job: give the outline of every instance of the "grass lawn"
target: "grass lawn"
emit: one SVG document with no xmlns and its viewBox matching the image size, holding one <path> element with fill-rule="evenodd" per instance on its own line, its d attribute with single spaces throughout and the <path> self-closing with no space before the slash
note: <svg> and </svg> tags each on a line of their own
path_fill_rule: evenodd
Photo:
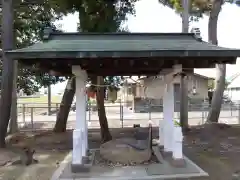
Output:
<svg viewBox="0 0 240 180">
<path fill-rule="evenodd" d="M 27 103 L 31 104 L 35 103 L 35 104 L 39 103 L 40 104 L 45 104 L 43 103 L 47 104 L 48 102 L 48 96 L 40 96 L 38 97 L 26 97 L 18 98 L 18 104 L 26 103 L 27 105 Z M 62 96 L 52 96 L 51 101 L 53 103 L 60 103 L 62 98 Z"/>
<path fill-rule="evenodd" d="M 18 111 L 19 113 L 23 111 L 23 104 L 25 108 L 24 111 L 29 113 L 33 110 L 34 113 L 39 112 L 43 112 L 43 111 L 47 112 L 48 110 L 48 96 L 41 96 L 37 97 L 28 97 L 18 98 Z M 52 96 L 51 101 L 52 110 L 57 110 L 53 108 L 58 108 L 60 103 L 61 103 L 62 96 Z"/>
</svg>

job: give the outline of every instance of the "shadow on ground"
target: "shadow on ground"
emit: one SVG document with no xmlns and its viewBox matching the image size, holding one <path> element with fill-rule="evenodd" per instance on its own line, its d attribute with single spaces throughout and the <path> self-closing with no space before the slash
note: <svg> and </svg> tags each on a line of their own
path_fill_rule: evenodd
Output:
<svg viewBox="0 0 240 180">
<path fill-rule="evenodd" d="M 54 109 L 56 110 L 51 110 L 49 114 L 49 115 L 56 115 L 59 110 L 60 109 Z M 48 113 L 49 112 L 44 112 L 40 113 L 40 115 L 45 115 L 43 116 L 48 115 Z"/>
</svg>

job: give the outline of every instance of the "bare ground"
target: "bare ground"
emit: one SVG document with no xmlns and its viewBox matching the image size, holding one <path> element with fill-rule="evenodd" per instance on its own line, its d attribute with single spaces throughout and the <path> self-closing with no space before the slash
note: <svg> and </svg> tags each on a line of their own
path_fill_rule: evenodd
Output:
<svg viewBox="0 0 240 180">
<path fill-rule="evenodd" d="M 66 153 L 61 152 L 54 153 L 56 152 L 44 152 L 46 153 L 41 152 L 36 154 L 35 158 L 39 160 L 39 163 L 37 164 L 32 165 L 28 166 L 18 165 L 8 165 L 8 164 L 0 168 L 0 179 L 5 180 L 49 180 L 52 176 L 53 172 L 57 169 L 59 162 L 65 157 Z"/>
<path fill-rule="evenodd" d="M 184 137 L 184 154 L 187 156 L 203 169 L 209 173 L 210 177 L 190 178 L 188 180 L 232 180 L 232 174 L 237 171 L 240 171 L 240 127 L 236 126 L 220 125 L 206 125 L 202 126 L 192 127 L 190 132 Z M 36 180 L 34 179 L 48 180 L 52 175 L 58 166 L 59 162 L 63 160 L 65 156 L 72 148 L 72 132 L 70 131 L 60 134 L 54 134 L 49 131 L 45 131 L 41 132 L 37 132 L 28 134 L 17 134 L 9 138 L 8 139 L 8 143 L 16 147 L 27 142 L 36 150 L 36 158 L 40 163 L 26 167 L 19 165 L 13 166 L 8 164 L 16 158 L 16 153 L 11 153 L 5 150 L 0 151 L 0 179 L 9 180 Z M 99 130 L 89 130 L 89 144 L 90 148 L 98 148 L 100 145 L 100 139 Z M 117 138 L 125 136 L 133 136 L 135 130 L 132 128 L 126 128 L 122 129 L 111 129 L 114 138 Z M 157 128 L 154 128 L 153 135 L 156 139 L 158 134 Z"/>
<path fill-rule="evenodd" d="M 203 125 L 205 126 L 200 126 L 193 128 L 191 132 L 186 136 L 184 144 L 184 150 L 186 155 L 204 170 L 209 173 L 209 178 L 204 177 L 200 178 L 192 178 L 190 179 L 203 180 L 231 180 L 233 179 L 232 175 L 236 172 L 240 170 L 240 126 L 230 126 L 226 125 L 222 126 L 216 125 Z"/>
<path fill-rule="evenodd" d="M 0 180 L 50 180 L 54 172 L 58 167 L 60 163 L 65 157 L 69 151 L 69 148 L 61 148 L 61 144 L 65 144 L 64 142 L 65 138 L 60 144 L 59 147 L 55 144 L 59 143 L 60 135 L 52 136 L 48 133 L 44 132 L 38 132 L 34 133 L 19 133 L 14 135 L 8 139 L 7 149 L 0 149 Z M 34 158 L 38 160 L 38 163 L 27 166 L 21 165 L 20 164 L 14 165 L 12 163 L 19 159 L 20 155 L 19 150 L 26 146 L 30 146 L 31 148 L 35 149 L 36 153 L 35 152 Z M 54 141 L 56 143 L 51 143 Z"/>
</svg>

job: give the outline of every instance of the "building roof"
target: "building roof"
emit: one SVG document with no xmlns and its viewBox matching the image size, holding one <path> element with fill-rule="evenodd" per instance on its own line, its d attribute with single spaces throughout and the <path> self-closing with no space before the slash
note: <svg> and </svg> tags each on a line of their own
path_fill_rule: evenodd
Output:
<svg viewBox="0 0 240 180">
<path fill-rule="evenodd" d="M 230 57 L 236 57 L 240 55 L 240 51 L 238 50 L 220 47 L 197 39 L 194 34 L 188 33 L 187 34 L 181 33 L 103 33 L 65 33 L 53 32 L 44 38 L 46 41 L 37 43 L 31 46 L 25 48 L 9 51 L 8 54 L 20 59 L 32 59 L 32 53 L 45 53 L 43 54 L 37 54 L 41 56 L 35 58 L 52 58 L 49 53 L 59 53 L 55 55 L 59 58 L 63 58 L 67 57 L 80 58 L 103 57 L 123 57 L 125 56 L 130 57 L 155 56 L 172 56 L 179 57 L 179 55 L 186 56 L 211 56 L 215 57 L 217 55 L 212 53 L 216 51 L 220 52 L 217 56 Z M 133 55 L 131 52 L 137 53 Z M 146 52 L 146 56 L 142 54 Z"/>
<path fill-rule="evenodd" d="M 227 89 L 235 88 L 239 88 L 240 86 L 240 73 L 237 73 L 235 78 L 231 80 L 230 78 L 230 82 L 228 86 L 227 85 Z"/>
<path fill-rule="evenodd" d="M 193 75 L 207 80 L 214 80 L 214 78 L 212 77 L 205 76 L 197 73 L 193 73 Z"/>
<path fill-rule="evenodd" d="M 193 74 L 195 76 L 208 80 L 214 80 L 214 78 L 209 77 L 205 76 L 195 73 L 187 73 L 189 74 Z M 147 76 L 137 79 L 139 80 L 143 80 L 148 78 L 150 77 L 145 77 Z M 161 76 L 161 72 L 159 75 Z M 132 83 L 134 83 L 133 81 Z M 136 84 L 136 81 L 135 82 Z"/>
<path fill-rule="evenodd" d="M 189 33 L 186 34 L 182 33 L 100 33 L 63 33 L 47 31 L 46 30 L 44 42 L 40 42 L 25 48 L 8 51 L 7 55 L 14 59 L 21 61 L 26 64 L 37 64 L 41 67 L 45 67 L 48 69 L 55 69 L 64 73 L 71 72 L 71 65 L 81 65 L 81 67 L 91 73 L 111 75 L 113 73 L 116 75 L 143 75 L 152 72 L 157 73 L 164 68 L 170 68 L 175 64 L 182 64 L 184 68 L 208 68 L 219 62 L 224 63 L 236 63 L 236 57 L 240 56 L 240 50 L 224 48 L 220 47 L 204 42 L 193 34 Z"/>
<path fill-rule="evenodd" d="M 205 76 L 207 76 L 207 77 L 215 79 L 216 77 L 216 68 L 214 67 L 215 68 L 210 68 L 198 69 L 194 69 L 194 73 Z"/>
</svg>

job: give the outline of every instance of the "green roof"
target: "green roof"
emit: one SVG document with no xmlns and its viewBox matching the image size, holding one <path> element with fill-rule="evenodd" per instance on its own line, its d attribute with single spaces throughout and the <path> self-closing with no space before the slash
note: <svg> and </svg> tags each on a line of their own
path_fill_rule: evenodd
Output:
<svg viewBox="0 0 240 180">
<path fill-rule="evenodd" d="M 46 31 L 43 42 L 37 43 L 31 46 L 6 52 L 7 56 L 31 66 L 34 64 L 41 69 L 58 71 L 64 74 L 71 74 L 71 69 L 72 65 L 79 65 L 90 74 L 106 76 L 115 75 L 148 75 L 157 74 L 164 69 L 171 68 L 175 64 L 182 64 L 183 69 L 202 68 L 214 67 L 215 63 L 228 63 L 232 64 L 236 63 L 236 58 L 240 56 L 240 50 L 220 47 L 203 41 L 191 33 L 183 34 L 185 33 L 62 33 Z"/>
<path fill-rule="evenodd" d="M 107 57 L 162 57 L 169 56 L 173 57 L 200 56 L 210 56 L 235 57 L 240 56 L 240 51 L 238 50 L 219 47 L 202 41 L 196 38 L 194 34 L 170 33 L 118 33 L 102 34 L 94 33 L 90 34 L 78 33 L 50 33 L 44 42 L 37 43 L 32 46 L 7 52 L 7 54 L 17 59 L 46 58 L 64 58 L 68 57 L 75 58 Z"/>
</svg>

